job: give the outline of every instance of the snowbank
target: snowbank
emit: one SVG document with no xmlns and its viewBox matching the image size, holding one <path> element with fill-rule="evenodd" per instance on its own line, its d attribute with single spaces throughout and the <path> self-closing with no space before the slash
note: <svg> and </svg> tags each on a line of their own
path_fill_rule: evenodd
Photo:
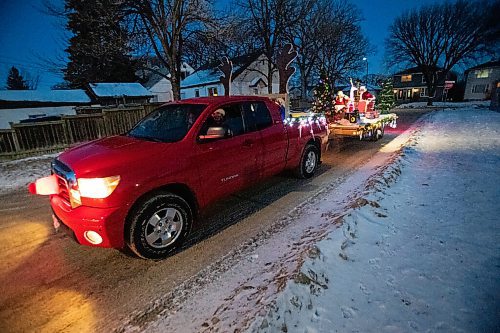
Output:
<svg viewBox="0 0 500 333">
<path fill-rule="evenodd" d="M 434 114 L 421 133 L 417 143 L 404 149 L 404 158 L 386 172 L 383 182 L 374 184 L 372 193 L 365 197 L 364 206 L 352 212 L 343 222 L 342 229 L 333 231 L 315 247 L 315 256 L 306 260 L 300 271 L 264 316 L 253 322 L 250 332 L 275 332 L 286 328 L 288 332 L 499 332 L 498 312 L 500 304 L 498 297 L 500 268 L 500 228 L 498 224 L 500 189 L 500 115 L 483 110 L 473 112 L 448 111 Z M 395 184 L 391 176 L 402 174 Z"/>
<path fill-rule="evenodd" d="M 49 154 L 40 156 L 21 159 L 13 161 L 4 162 L 0 162 L 0 194 L 4 194 L 14 190 L 17 190 L 27 186 L 31 182 L 39 178 L 50 175 L 51 161 L 59 154 Z"/>
</svg>

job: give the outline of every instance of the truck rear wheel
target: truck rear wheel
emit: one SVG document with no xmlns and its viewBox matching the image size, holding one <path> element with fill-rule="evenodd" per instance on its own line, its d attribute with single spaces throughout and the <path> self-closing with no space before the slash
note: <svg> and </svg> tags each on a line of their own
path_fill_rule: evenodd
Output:
<svg viewBox="0 0 500 333">
<path fill-rule="evenodd" d="M 128 246 L 137 256 L 147 259 L 161 259 L 170 255 L 180 247 L 188 234 L 192 224 L 193 216 L 190 206 L 182 197 L 168 192 L 162 192 L 151 196 L 138 205 L 130 215 L 129 228 L 126 240 Z"/>
<path fill-rule="evenodd" d="M 319 151 L 317 147 L 313 144 L 307 144 L 304 150 L 299 164 L 296 171 L 297 176 L 304 179 L 311 178 L 314 174 L 318 166 L 319 162 Z"/>
</svg>

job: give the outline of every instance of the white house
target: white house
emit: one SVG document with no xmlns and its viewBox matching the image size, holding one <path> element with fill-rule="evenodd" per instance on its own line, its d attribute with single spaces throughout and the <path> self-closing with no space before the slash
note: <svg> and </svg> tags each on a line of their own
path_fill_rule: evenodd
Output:
<svg viewBox="0 0 500 333">
<path fill-rule="evenodd" d="M 155 72 L 151 74 L 148 80 L 144 85 L 149 91 L 153 95 L 152 102 L 168 102 L 173 100 L 173 95 L 171 82 L 165 76 L 165 75 L 169 77 L 168 70 L 165 68 L 155 68 Z M 188 76 L 194 72 L 194 69 L 186 63 L 183 63 L 181 69 L 181 78 L 184 79 Z"/>
<path fill-rule="evenodd" d="M 491 93 L 493 89 L 497 84 L 500 79 L 500 59 L 495 61 L 492 61 L 470 68 L 465 71 L 466 81 L 464 100 L 486 100 L 491 99 Z"/>
<path fill-rule="evenodd" d="M 233 66 L 231 89 L 231 95 L 253 95 L 268 94 L 268 89 L 267 79 L 264 74 L 267 70 L 267 57 L 260 52 L 237 57 L 231 59 Z M 224 95 L 224 88 L 220 80 L 221 72 L 218 68 L 219 63 L 203 66 L 198 69 L 181 82 L 181 99 L 198 97 Z M 277 71 L 273 74 L 272 93 L 278 93 L 279 89 L 279 76 Z"/>
</svg>

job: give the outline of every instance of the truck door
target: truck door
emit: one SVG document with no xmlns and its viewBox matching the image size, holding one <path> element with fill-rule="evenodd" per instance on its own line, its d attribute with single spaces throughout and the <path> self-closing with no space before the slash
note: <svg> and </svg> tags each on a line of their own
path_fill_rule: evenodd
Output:
<svg viewBox="0 0 500 333">
<path fill-rule="evenodd" d="M 223 127 L 227 134 L 222 138 L 198 140 L 198 155 L 200 178 L 206 202 L 210 202 L 222 196 L 227 195 L 255 181 L 258 175 L 257 162 L 257 157 L 259 152 L 258 137 L 255 133 L 246 133 L 243 121 L 241 103 L 231 103 L 233 104 L 224 105 L 216 110 L 224 110 L 224 118 L 221 124 L 214 125 L 210 115 L 206 120 L 200 131 L 199 138 L 207 134 L 208 128 Z"/>
<path fill-rule="evenodd" d="M 243 104 L 244 116 L 246 127 L 248 132 L 256 133 L 261 147 L 261 152 L 257 161 L 259 170 L 261 171 L 260 177 L 266 177 L 282 171 L 286 163 L 286 153 L 288 141 L 287 136 L 281 118 L 277 119 L 273 119 L 269 110 L 264 101 L 248 102 Z M 279 117 L 279 113 L 275 114 Z"/>
</svg>

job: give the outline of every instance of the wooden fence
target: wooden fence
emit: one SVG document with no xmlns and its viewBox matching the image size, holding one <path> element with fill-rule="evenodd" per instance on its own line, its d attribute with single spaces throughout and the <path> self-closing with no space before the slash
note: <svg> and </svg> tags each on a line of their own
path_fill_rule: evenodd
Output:
<svg viewBox="0 0 500 333">
<path fill-rule="evenodd" d="M 0 158 L 10 158 L 22 155 L 28 155 L 34 153 L 38 153 L 67 147 L 73 144 L 100 138 L 107 136 L 124 133 L 130 129 L 143 117 L 155 109 L 159 105 L 144 105 L 144 106 L 109 109 L 99 109 L 93 108 L 91 112 L 77 112 L 77 115 L 63 116 L 61 120 L 41 122 L 12 124 L 10 129 L 4 130 L 0 130 Z"/>
</svg>

